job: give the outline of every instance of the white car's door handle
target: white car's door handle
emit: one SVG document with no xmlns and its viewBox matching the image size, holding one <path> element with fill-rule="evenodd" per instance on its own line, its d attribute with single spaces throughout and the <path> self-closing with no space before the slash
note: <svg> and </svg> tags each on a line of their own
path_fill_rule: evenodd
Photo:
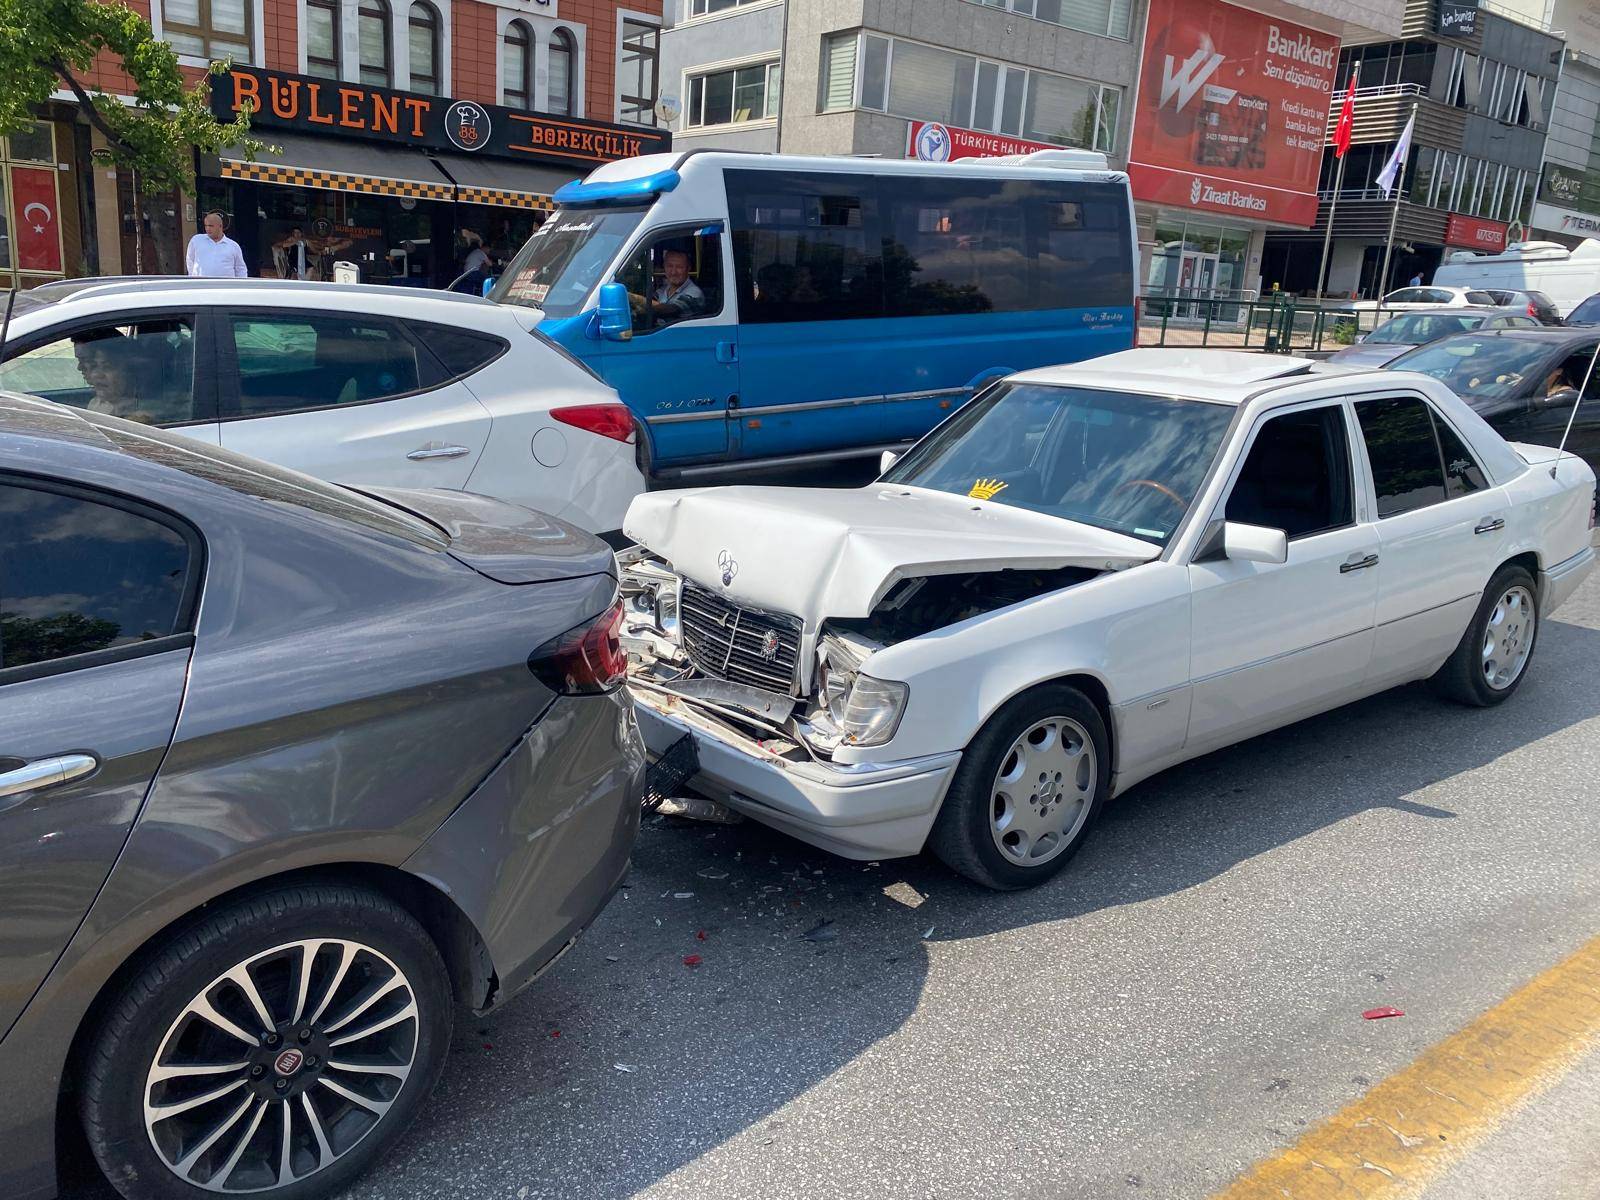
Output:
<svg viewBox="0 0 1600 1200">
<path fill-rule="evenodd" d="M 93 772 L 99 764 L 94 756 L 83 754 L 70 754 L 34 760 L 12 770 L 0 774 L 0 799 L 61 784 L 80 778 Z"/>
<path fill-rule="evenodd" d="M 406 457 L 410 460 L 415 461 L 456 458 L 470 453 L 469 448 L 461 445 L 446 445 L 430 444 L 409 452 Z"/>
<path fill-rule="evenodd" d="M 1501 531 L 1505 526 L 1504 518 L 1493 517 L 1479 523 L 1474 529 L 1475 534 L 1479 535 Z"/>
<path fill-rule="evenodd" d="M 1348 573 L 1377 566 L 1379 562 L 1379 556 L 1375 554 L 1368 554 L 1364 556 L 1354 556 L 1340 565 L 1339 569 L 1340 573 Z"/>
</svg>

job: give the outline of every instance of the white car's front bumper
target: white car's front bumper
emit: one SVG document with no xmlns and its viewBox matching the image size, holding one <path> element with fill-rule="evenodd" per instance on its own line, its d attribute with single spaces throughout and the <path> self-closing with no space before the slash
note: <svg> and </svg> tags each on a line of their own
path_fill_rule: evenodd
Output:
<svg viewBox="0 0 1600 1200">
<path fill-rule="evenodd" d="M 920 853 L 960 760 L 959 751 L 887 764 L 835 765 L 787 760 L 678 699 L 642 688 L 634 688 L 638 722 L 650 752 L 660 755 L 687 733 L 694 738 L 701 770 L 691 781 L 695 790 L 745 815 L 833 853 L 853 859 L 874 860 Z"/>
</svg>

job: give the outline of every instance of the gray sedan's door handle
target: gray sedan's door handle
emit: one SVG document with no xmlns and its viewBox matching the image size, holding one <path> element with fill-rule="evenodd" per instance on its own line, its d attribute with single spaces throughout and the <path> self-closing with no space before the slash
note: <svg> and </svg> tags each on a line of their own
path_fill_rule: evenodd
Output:
<svg viewBox="0 0 1600 1200">
<path fill-rule="evenodd" d="M 1480 535 L 1504 530 L 1505 522 L 1503 518 L 1494 517 L 1486 520 L 1475 526 L 1474 533 Z"/>
<path fill-rule="evenodd" d="M 23 766 L 0 774 L 0 799 L 65 783 L 88 775 L 99 766 L 97 759 L 87 754 L 70 754 L 30 761 Z"/>
<path fill-rule="evenodd" d="M 1339 569 L 1340 573 L 1348 573 L 1377 566 L 1379 562 L 1379 556 L 1375 554 L 1369 554 L 1359 557 L 1353 557 L 1340 565 Z"/>
<path fill-rule="evenodd" d="M 410 460 L 415 461 L 455 458 L 470 454 L 469 448 L 461 445 L 445 445 L 431 444 L 409 452 L 406 457 Z"/>
</svg>

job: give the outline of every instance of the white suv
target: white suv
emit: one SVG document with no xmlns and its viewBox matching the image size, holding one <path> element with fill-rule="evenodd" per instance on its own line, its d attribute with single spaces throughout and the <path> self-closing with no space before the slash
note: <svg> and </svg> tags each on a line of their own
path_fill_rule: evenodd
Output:
<svg viewBox="0 0 1600 1200">
<path fill-rule="evenodd" d="M 534 508 L 603 535 L 617 532 L 629 503 L 643 488 L 636 423 L 613 389 L 537 331 L 523 310 L 457 294 L 388 287 L 276 281 L 154 278 L 65 281 L 18 295 L 0 368 L 0 387 L 179 430 L 189 436 L 340 483 L 470 490 Z"/>
</svg>

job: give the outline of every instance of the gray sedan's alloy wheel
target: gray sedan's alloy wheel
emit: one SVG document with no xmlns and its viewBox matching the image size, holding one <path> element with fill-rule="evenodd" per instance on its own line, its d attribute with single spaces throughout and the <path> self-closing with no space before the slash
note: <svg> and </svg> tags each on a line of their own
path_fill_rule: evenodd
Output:
<svg viewBox="0 0 1600 1200">
<path fill-rule="evenodd" d="M 239 1194 L 279 1189 L 330 1167 L 380 1125 L 411 1072 L 416 1054 L 418 1015 L 415 993 L 405 973 L 378 950 L 354 940 L 315 938 L 280 945 L 240 961 L 199 990 L 168 1029 L 144 1080 L 144 1123 L 152 1145 L 166 1167 L 185 1182 L 212 1192 Z"/>
</svg>

